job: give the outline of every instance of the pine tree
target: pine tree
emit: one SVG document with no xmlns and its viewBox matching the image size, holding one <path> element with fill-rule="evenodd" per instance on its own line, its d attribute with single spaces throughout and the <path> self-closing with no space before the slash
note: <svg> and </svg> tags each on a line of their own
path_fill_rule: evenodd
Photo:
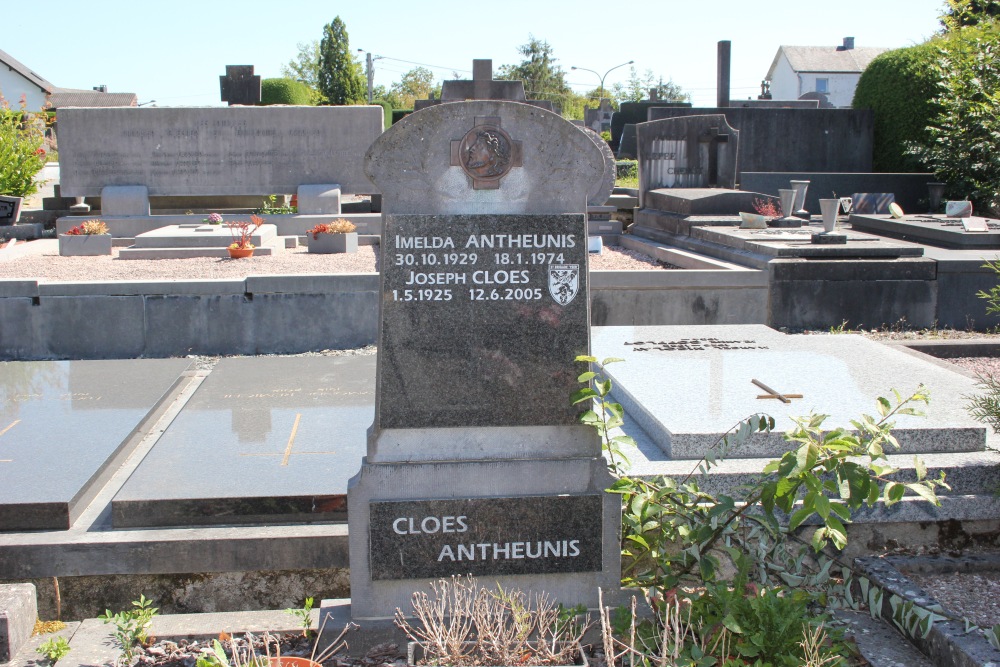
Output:
<svg viewBox="0 0 1000 667">
<path fill-rule="evenodd" d="M 366 84 L 359 65 L 350 52 L 348 36 L 345 25 L 338 15 L 329 25 L 324 27 L 324 34 L 320 44 L 318 82 L 319 90 L 331 105 L 359 104 L 366 101 Z"/>
</svg>

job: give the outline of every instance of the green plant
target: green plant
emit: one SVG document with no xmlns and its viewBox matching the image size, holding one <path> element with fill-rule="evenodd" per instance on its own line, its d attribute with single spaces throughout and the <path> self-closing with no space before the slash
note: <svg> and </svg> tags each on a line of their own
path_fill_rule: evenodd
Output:
<svg viewBox="0 0 1000 667">
<path fill-rule="evenodd" d="M 40 184 L 34 179 L 47 161 L 46 152 L 44 147 L 47 118 L 45 114 L 27 112 L 24 95 L 21 99 L 20 110 L 12 110 L 6 99 L 0 93 L 0 195 L 19 197 L 26 197 L 36 193 Z"/>
<path fill-rule="evenodd" d="M 308 637 L 310 632 L 312 620 L 311 619 L 311 612 L 313 608 L 314 601 L 314 597 L 307 597 L 304 601 L 303 607 L 298 609 L 289 608 L 285 611 L 297 618 L 302 628 L 302 633 L 304 637 Z"/>
<path fill-rule="evenodd" d="M 938 112 L 929 125 L 926 138 L 915 140 L 909 149 L 947 185 L 950 198 L 967 197 L 973 201 L 977 210 L 994 215 L 1000 214 L 1000 93 L 1000 19 L 949 32 L 945 40 L 940 40 L 939 59 L 935 64 L 941 83 L 936 101 Z"/>
<path fill-rule="evenodd" d="M 290 78 L 269 78 L 261 80 L 261 105 L 292 105 L 309 106 L 313 105 L 315 97 L 314 91 L 306 83 Z"/>
<path fill-rule="evenodd" d="M 940 72 L 934 67 L 939 55 L 937 43 L 941 40 L 933 40 L 922 44 L 885 52 L 872 60 L 862 74 L 856 87 L 852 105 L 856 109 L 871 109 L 873 113 L 873 169 L 880 172 L 912 172 L 920 169 L 920 162 L 907 151 L 907 142 L 922 141 L 927 137 L 927 127 L 940 110 L 935 99 L 941 80 Z"/>
<path fill-rule="evenodd" d="M 106 624 L 110 623 L 115 625 L 114 640 L 120 652 L 118 659 L 118 665 L 130 665 L 135 657 L 137 645 L 146 645 L 150 639 L 149 632 L 152 625 L 152 620 L 157 614 L 159 608 L 152 607 L 152 601 L 141 595 L 139 600 L 131 602 L 133 609 L 118 612 L 114 614 L 109 610 L 97 617 Z"/>
<path fill-rule="evenodd" d="M 923 386 L 906 399 L 894 391 L 895 405 L 881 396 L 877 401 L 878 418 L 867 415 L 851 422 L 852 430 L 841 428 L 823 431 L 824 414 L 795 418 L 796 427 L 784 435 L 790 450 L 764 467 L 761 477 L 741 489 L 739 495 L 713 495 L 701 490 L 697 481 L 753 434 L 769 434 L 775 421 L 766 415 L 753 415 L 733 427 L 683 478 L 638 479 L 622 475 L 622 458 L 613 453 L 621 407 L 610 402 L 611 383 L 602 372 L 607 361 L 599 365 L 590 357 L 579 357 L 597 369 L 579 376 L 588 386 L 574 394 L 571 401 L 593 400 L 595 409 L 584 414 L 581 420 L 597 428 L 609 457 L 609 467 L 620 476 L 610 490 L 623 496 L 623 585 L 641 588 L 656 611 L 682 597 L 690 606 L 686 622 L 678 612 L 635 627 L 645 657 L 675 652 L 693 665 L 701 660 L 758 659 L 753 653 L 771 645 L 799 646 L 807 630 L 802 623 L 838 591 L 831 578 L 832 559 L 822 552 L 829 543 L 840 550 L 847 544 L 846 524 L 858 508 L 880 502 L 891 506 L 908 492 L 936 504 L 936 487 L 946 487 L 943 472 L 938 479 L 929 479 L 925 465 L 915 458 L 916 482 L 899 482 L 885 452 L 899 445 L 891 434 L 894 416 L 920 414 L 913 405 L 930 400 Z M 809 542 L 800 541 L 797 532 L 808 521 L 817 523 Z M 672 648 L 665 644 L 671 636 L 685 646 Z M 736 570 L 731 582 L 719 572 Z M 810 608 L 810 614 L 802 614 L 802 604 Z"/>
<path fill-rule="evenodd" d="M 281 205 L 277 205 L 277 195 L 272 194 L 265 197 L 262 202 L 262 206 L 254 211 L 255 214 L 260 215 L 271 214 L 269 215 L 286 214 L 293 214 L 297 213 L 297 207 Z"/>
<path fill-rule="evenodd" d="M 51 638 L 36 648 L 36 652 L 44 656 L 51 663 L 55 663 L 67 655 L 71 649 L 69 644 L 64 637 L 59 636 Z"/>
<path fill-rule="evenodd" d="M 616 160 L 616 186 L 623 187 L 638 187 L 638 162 L 634 160 Z"/>
</svg>

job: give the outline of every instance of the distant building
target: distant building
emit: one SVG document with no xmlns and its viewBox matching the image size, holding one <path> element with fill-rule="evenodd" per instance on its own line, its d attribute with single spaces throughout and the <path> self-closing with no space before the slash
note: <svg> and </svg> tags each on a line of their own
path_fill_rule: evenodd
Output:
<svg viewBox="0 0 1000 667">
<path fill-rule="evenodd" d="M 770 82 L 770 92 L 773 100 L 818 100 L 821 107 L 851 107 L 855 89 L 861 74 L 873 59 L 889 49 L 878 47 L 855 47 L 854 37 L 845 37 L 841 46 L 833 47 L 803 46 L 780 46 L 767 73 L 766 80 Z"/>
<path fill-rule="evenodd" d="M 39 110 L 45 105 L 54 88 L 52 84 L 7 53 L 0 49 L 0 92 L 10 105 L 14 108 L 18 108 L 23 95 L 28 110 Z"/>
</svg>

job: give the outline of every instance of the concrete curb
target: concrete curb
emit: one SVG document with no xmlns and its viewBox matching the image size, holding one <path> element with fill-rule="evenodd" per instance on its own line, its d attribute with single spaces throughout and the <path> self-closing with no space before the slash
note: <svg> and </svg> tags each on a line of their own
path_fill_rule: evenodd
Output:
<svg viewBox="0 0 1000 667">
<path fill-rule="evenodd" d="M 907 638 L 937 665 L 947 665 L 957 667 L 996 667 L 1000 662 L 1000 652 L 991 646 L 981 631 L 975 630 L 967 633 L 963 624 L 957 621 L 946 620 L 934 623 L 925 638 Z M 900 573 L 896 566 L 909 560 L 904 558 L 885 557 L 856 558 L 855 563 L 872 584 L 891 594 L 925 607 L 939 604 L 935 599 Z M 892 623 L 893 611 L 890 605 L 889 595 L 884 595 L 879 616 L 888 623 Z M 922 559 L 924 568 L 931 559 Z M 942 565 L 948 565 L 950 561 L 942 561 Z"/>
</svg>

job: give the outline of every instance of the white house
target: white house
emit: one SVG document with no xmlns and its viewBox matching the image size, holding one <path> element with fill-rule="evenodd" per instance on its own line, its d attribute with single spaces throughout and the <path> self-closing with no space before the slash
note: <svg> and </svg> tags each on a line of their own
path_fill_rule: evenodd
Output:
<svg viewBox="0 0 1000 667">
<path fill-rule="evenodd" d="M 889 49 L 877 47 L 855 47 L 853 37 L 845 37 L 841 46 L 833 47 L 801 46 L 780 46 L 765 77 L 770 83 L 770 92 L 774 100 L 819 99 L 821 107 L 850 107 L 860 75 L 874 58 Z"/>
<path fill-rule="evenodd" d="M 44 78 L 34 72 L 4 51 L 0 50 L 0 92 L 12 108 L 18 108 L 23 94 L 27 110 L 39 110 L 44 106 L 53 90 L 54 86 Z"/>
</svg>

